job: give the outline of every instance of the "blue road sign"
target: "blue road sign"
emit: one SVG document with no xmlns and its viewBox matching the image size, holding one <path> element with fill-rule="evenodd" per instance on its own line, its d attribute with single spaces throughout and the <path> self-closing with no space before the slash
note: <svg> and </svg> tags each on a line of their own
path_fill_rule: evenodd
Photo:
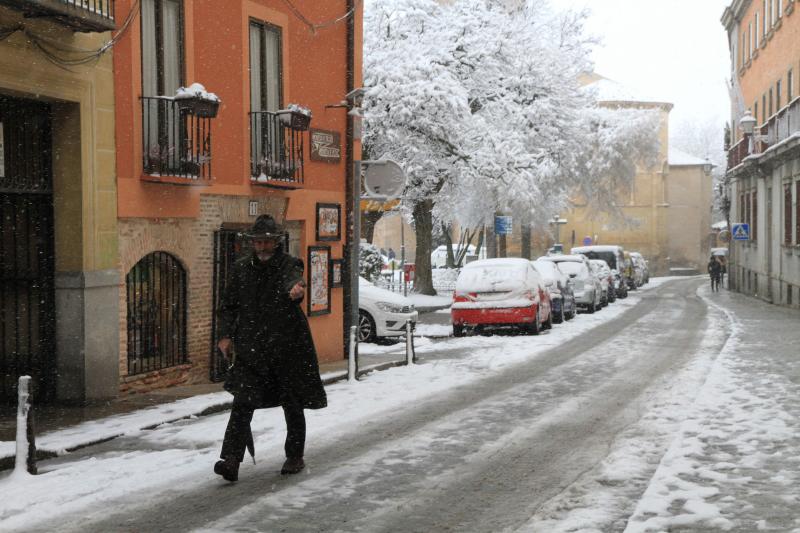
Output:
<svg viewBox="0 0 800 533">
<path fill-rule="evenodd" d="M 582 243 L 584 246 L 588 246 L 592 244 L 592 237 L 588 236 L 586 236 L 585 238 L 584 236 Z"/>
<path fill-rule="evenodd" d="M 512 216 L 495 216 L 495 235 L 512 235 Z"/>
<path fill-rule="evenodd" d="M 733 240 L 738 241 L 745 241 L 750 240 L 750 227 L 748 223 L 736 223 L 731 225 L 731 232 Z"/>
</svg>

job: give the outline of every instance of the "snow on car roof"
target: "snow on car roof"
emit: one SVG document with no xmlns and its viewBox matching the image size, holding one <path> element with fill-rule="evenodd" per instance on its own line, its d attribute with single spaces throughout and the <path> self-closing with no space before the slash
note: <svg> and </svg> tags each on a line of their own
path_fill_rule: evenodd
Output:
<svg viewBox="0 0 800 533">
<path fill-rule="evenodd" d="M 544 256 L 537 259 L 552 261 L 553 262 L 582 262 L 586 259 L 585 256 L 574 254 L 562 254 L 564 255 Z"/>
<path fill-rule="evenodd" d="M 586 251 L 611 252 L 622 251 L 622 247 L 617 245 L 592 245 L 588 246 L 570 248 L 573 254 L 582 253 Z"/>
<path fill-rule="evenodd" d="M 464 269 L 468 269 L 484 267 L 522 267 L 527 266 L 530 262 L 529 260 L 521 258 L 494 258 L 490 259 L 485 259 L 471 262 L 464 267 Z"/>
</svg>

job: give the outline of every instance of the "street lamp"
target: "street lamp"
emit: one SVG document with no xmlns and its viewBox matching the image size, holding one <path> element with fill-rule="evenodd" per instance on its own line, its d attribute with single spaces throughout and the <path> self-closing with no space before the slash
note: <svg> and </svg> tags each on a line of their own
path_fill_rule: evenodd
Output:
<svg viewBox="0 0 800 533">
<path fill-rule="evenodd" d="M 568 219 L 561 219 L 558 215 L 554 215 L 553 219 L 550 222 L 550 224 L 555 226 L 555 244 L 560 244 L 559 232 L 560 226 L 568 223 Z"/>
<path fill-rule="evenodd" d="M 756 120 L 751 113 L 750 110 L 746 110 L 743 116 L 739 121 L 739 125 L 745 135 L 752 135 L 754 131 L 756 124 Z"/>
<path fill-rule="evenodd" d="M 705 162 L 703 165 L 703 171 L 706 176 L 710 175 L 714 166 L 708 157 L 705 158 Z"/>
</svg>

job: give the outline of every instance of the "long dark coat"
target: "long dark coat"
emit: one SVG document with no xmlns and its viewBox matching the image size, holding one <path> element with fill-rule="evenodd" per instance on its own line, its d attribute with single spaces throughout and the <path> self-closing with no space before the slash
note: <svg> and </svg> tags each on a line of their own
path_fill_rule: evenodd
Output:
<svg viewBox="0 0 800 533">
<path fill-rule="evenodd" d="M 316 352 L 308 323 L 298 301 L 292 301 L 288 294 L 291 288 L 303 278 L 303 261 L 278 250 L 267 262 L 261 262 L 253 253 L 234 263 L 223 297 L 220 315 L 220 338 L 229 337 L 233 340 L 235 359 L 226 379 L 225 388 L 235 396 L 237 401 L 242 401 L 256 408 L 276 407 L 280 405 L 295 404 L 310 409 L 324 408 L 327 404 L 326 394 L 320 378 Z"/>
</svg>

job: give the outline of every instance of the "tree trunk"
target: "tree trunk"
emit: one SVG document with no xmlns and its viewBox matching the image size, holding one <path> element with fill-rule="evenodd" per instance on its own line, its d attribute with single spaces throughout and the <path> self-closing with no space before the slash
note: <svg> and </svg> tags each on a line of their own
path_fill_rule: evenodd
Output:
<svg viewBox="0 0 800 533">
<path fill-rule="evenodd" d="M 531 240 L 531 228 L 530 224 L 522 224 L 521 229 L 521 257 L 528 259 L 532 259 Z"/>
<path fill-rule="evenodd" d="M 475 254 L 477 259 L 480 259 L 481 248 L 483 247 L 484 243 L 485 228 L 481 227 L 476 248 Z"/>
<path fill-rule="evenodd" d="M 441 224 L 442 232 L 446 242 L 446 268 L 451 269 L 455 267 L 455 259 L 453 250 L 453 246 L 452 237 L 448 227 L 443 221 Z"/>
<path fill-rule="evenodd" d="M 490 224 L 485 227 L 485 242 L 486 246 L 487 258 L 497 258 L 497 241 L 496 236 L 494 232 L 494 224 L 493 220 Z"/>
<path fill-rule="evenodd" d="M 414 225 L 416 240 L 415 279 L 414 284 L 415 292 L 427 295 L 437 295 L 432 284 L 431 256 L 432 238 L 432 215 L 433 203 L 430 199 L 416 203 L 413 210 Z"/>
<path fill-rule="evenodd" d="M 373 244 L 375 225 L 384 215 L 384 210 L 379 210 L 377 211 L 362 211 L 361 232 L 361 238 L 365 238 L 367 242 Z"/>
<path fill-rule="evenodd" d="M 498 239 L 498 256 L 502 258 L 507 257 L 507 234 L 501 234 Z"/>
</svg>

